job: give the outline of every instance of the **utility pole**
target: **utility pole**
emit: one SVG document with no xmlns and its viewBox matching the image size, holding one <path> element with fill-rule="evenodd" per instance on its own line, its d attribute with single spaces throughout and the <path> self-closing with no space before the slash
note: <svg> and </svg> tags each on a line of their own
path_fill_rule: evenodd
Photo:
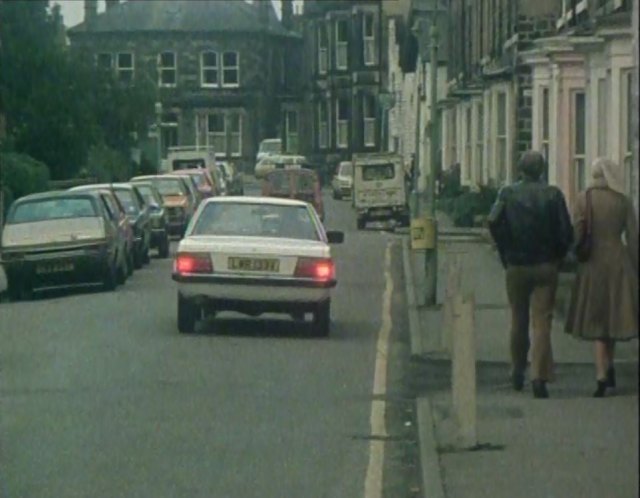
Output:
<svg viewBox="0 0 640 498">
<path fill-rule="evenodd" d="M 157 148 L 156 152 L 157 156 L 157 174 L 161 174 L 162 156 L 162 146 L 161 139 L 162 141 L 161 130 L 162 108 L 162 104 L 159 100 L 155 103 L 156 131 L 156 144 Z"/>
<path fill-rule="evenodd" d="M 437 298 L 438 251 L 436 206 L 436 181 L 438 157 L 438 122 L 437 100 L 438 54 L 438 47 L 439 37 L 436 12 L 434 11 L 432 24 L 430 32 L 430 69 L 431 73 L 430 88 L 430 171 L 428 179 L 428 215 L 427 230 L 431 235 L 426 253 L 426 269 L 427 277 L 426 304 L 432 306 L 436 304 Z"/>
</svg>

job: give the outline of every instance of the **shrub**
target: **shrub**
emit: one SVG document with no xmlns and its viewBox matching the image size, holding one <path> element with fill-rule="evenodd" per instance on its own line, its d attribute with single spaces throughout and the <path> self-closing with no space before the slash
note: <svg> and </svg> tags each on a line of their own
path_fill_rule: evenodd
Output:
<svg viewBox="0 0 640 498">
<path fill-rule="evenodd" d="M 29 194 L 45 191 L 48 189 L 49 176 L 49 170 L 46 165 L 25 154 L 11 153 L 2 153 L 0 159 L 2 166 L 1 171 L 3 183 L 5 191 L 5 199 L 14 200 Z"/>
<path fill-rule="evenodd" d="M 438 208 L 450 216 L 457 227 L 473 227 L 476 216 L 484 216 L 488 215 L 497 196 L 497 189 L 490 186 L 482 186 L 473 191 L 468 188 L 463 188 L 457 196 L 450 198 L 440 198 L 438 201 Z"/>
</svg>

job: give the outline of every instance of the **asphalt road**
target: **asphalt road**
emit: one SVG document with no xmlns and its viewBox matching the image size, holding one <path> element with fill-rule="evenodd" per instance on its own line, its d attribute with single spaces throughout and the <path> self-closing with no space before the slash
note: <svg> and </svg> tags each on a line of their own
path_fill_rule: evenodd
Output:
<svg viewBox="0 0 640 498">
<path fill-rule="evenodd" d="M 326 198 L 327 228 L 346 230 L 346 244 L 334 247 L 339 283 L 333 299 L 333 329 L 329 339 L 311 339 L 307 326 L 296 324 L 287 318 L 252 319 L 232 314 L 220 314 L 213 329 L 208 323 L 194 336 L 179 335 L 176 326 L 176 288 L 170 277 L 171 260 L 154 260 L 115 292 L 83 291 L 46 295 L 25 303 L 0 303 L 0 496 L 35 498 L 193 497 L 222 498 L 363 498 L 366 480 L 371 478 L 371 418 L 377 342 L 383 319 L 382 300 L 390 278 L 396 280 L 394 287 L 399 293 L 400 252 L 396 235 L 375 231 L 355 232 L 355 216 L 347 202 Z M 404 450 L 391 442 L 385 458 L 385 495 L 392 498 L 408 495 L 403 471 L 408 466 Z M 398 328 L 406 314 L 400 297 L 394 293 L 389 319 L 393 326 L 389 362 L 402 361 L 405 341 Z M 402 404 L 402 410 L 387 411 L 391 433 L 403 426 L 403 418 L 413 404 Z M 389 390 L 402 378 L 400 362 L 390 377 Z"/>
</svg>

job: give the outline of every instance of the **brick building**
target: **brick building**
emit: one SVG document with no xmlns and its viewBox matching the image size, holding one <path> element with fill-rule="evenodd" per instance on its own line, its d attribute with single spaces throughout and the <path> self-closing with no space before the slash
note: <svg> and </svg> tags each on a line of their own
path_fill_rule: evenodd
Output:
<svg viewBox="0 0 640 498">
<path fill-rule="evenodd" d="M 382 118 L 383 114 L 380 98 L 386 87 L 386 31 L 383 21 L 383 0 L 306 0 L 299 25 L 304 38 L 305 82 L 305 116 L 309 117 L 305 127 L 303 152 L 315 162 L 334 166 L 339 160 L 349 159 L 354 152 L 360 152 L 384 150 Z"/>
<path fill-rule="evenodd" d="M 521 55 L 523 51 L 530 49 L 535 39 L 555 33 L 555 24 L 563 0 L 449 0 L 449 53 L 446 98 L 441 104 L 443 109 L 442 130 L 442 164 L 445 168 L 460 164 L 462 184 L 472 186 L 492 183 L 497 185 L 512 181 L 514 177 L 514 166 L 520 153 L 532 146 L 532 90 L 531 67 L 526 64 Z"/>
<path fill-rule="evenodd" d="M 533 146 L 548 151 L 549 163 L 549 180 L 563 189 L 570 202 L 589 183 L 589 166 L 596 157 L 609 157 L 620 166 L 622 175 L 637 206 L 637 129 L 633 127 L 637 120 L 637 84 L 633 83 L 637 65 L 634 59 L 634 38 L 631 18 L 632 2 L 628 0 L 582 0 L 573 2 L 564 1 L 562 10 L 556 21 L 557 34 L 537 41 L 534 48 L 525 57 L 533 69 L 534 84 L 533 99 Z"/>
<path fill-rule="evenodd" d="M 156 91 L 156 99 L 162 103 L 161 135 L 164 152 L 168 146 L 213 145 L 219 157 L 235 161 L 246 171 L 252 171 L 260 139 L 286 135 L 290 147 L 297 138 L 302 84 L 300 79 L 302 60 L 301 37 L 290 30 L 293 24 L 290 0 L 285 0 L 282 23 L 277 17 L 271 1 L 267 0 L 250 3 L 235 0 L 167 1 L 151 0 L 107 1 L 105 12 L 97 14 L 97 0 L 85 0 L 85 21 L 67 31 L 71 47 L 79 56 L 91 58 L 97 64 L 115 72 L 122 84 L 135 84 L 140 81 L 152 81 Z"/>
</svg>

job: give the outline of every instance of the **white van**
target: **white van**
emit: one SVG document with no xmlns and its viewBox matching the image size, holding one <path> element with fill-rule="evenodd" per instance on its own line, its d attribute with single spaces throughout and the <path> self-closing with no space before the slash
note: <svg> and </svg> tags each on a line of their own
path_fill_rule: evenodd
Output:
<svg viewBox="0 0 640 498">
<path fill-rule="evenodd" d="M 282 154 L 282 140 L 273 138 L 271 139 L 266 139 L 261 141 L 257 155 L 256 160 L 257 163 L 263 159 L 270 156 Z"/>
<path fill-rule="evenodd" d="M 410 218 L 402 156 L 392 153 L 365 153 L 361 154 L 354 154 L 352 158 L 353 168 L 353 201 L 357 214 L 357 229 L 364 229 L 368 221 L 385 221 L 394 220 L 399 226 L 409 226 Z"/>
<path fill-rule="evenodd" d="M 164 172 L 169 173 L 176 170 L 200 168 L 206 168 L 213 174 L 216 167 L 216 161 L 214 149 L 210 147 L 185 146 L 169 147 L 167 158 L 163 165 Z"/>
</svg>

